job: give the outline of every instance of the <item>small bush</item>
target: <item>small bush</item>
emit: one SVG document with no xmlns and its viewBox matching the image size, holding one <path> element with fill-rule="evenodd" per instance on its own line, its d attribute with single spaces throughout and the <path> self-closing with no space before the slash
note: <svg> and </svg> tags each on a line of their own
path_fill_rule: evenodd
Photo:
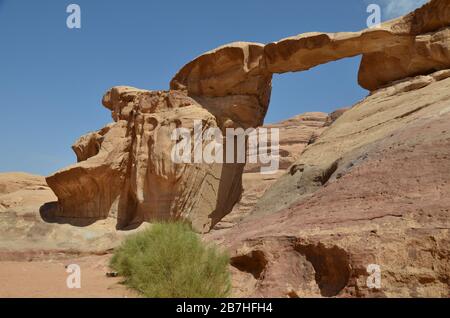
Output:
<svg viewBox="0 0 450 318">
<path fill-rule="evenodd" d="M 158 223 L 143 231 L 127 238 L 117 250 L 111 260 L 111 267 L 124 277 L 127 285 L 137 290 L 147 297 L 172 298 L 180 297 L 195 298 L 207 298 L 226 297 L 230 290 L 230 276 L 228 268 L 229 258 L 225 253 L 220 252 L 213 246 L 204 245 L 197 234 L 193 232 L 190 226 L 184 223 Z"/>
</svg>

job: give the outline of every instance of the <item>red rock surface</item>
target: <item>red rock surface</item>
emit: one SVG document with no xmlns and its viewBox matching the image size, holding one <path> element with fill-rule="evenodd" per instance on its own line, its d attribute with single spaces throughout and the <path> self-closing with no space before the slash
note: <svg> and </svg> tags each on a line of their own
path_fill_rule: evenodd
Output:
<svg viewBox="0 0 450 318">
<path fill-rule="evenodd" d="M 311 178 L 301 178 L 307 170 L 296 169 L 272 186 L 259 202 L 266 202 L 275 196 L 292 201 L 286 209 L 279 201 L 272 205 L 264 204 L 253 214 L 227 232 L 215 233 L 208 238 L 220 243 L 231 251 L 234 277 L 234 292 L 235 296 L 316 297 L 448 297 L 450 293 L 450 103 L 450 78 L 435 82 L 427 80 L 428 84 L 419 89 L 409 90 L 404 88 L 420 87 L 425 79 L 415 78 L 377 92 L 345 113 L 312 145 L 308 147 L 296 164 L 306 167 L 308 162 L 337 162 L 332 171 L 328 171 L 320 186 L 306 187 Z M 381 269 L 381 289 L 371 289 L 366 285 L 368 264 L 378 264 Z M 287 187 L 290 183 L 310 190 L 293 192 Z M 291 191 L 285 198 L 279 194 Z M 276 205 L 282 208 L 277 213 Z"/>
</svg>

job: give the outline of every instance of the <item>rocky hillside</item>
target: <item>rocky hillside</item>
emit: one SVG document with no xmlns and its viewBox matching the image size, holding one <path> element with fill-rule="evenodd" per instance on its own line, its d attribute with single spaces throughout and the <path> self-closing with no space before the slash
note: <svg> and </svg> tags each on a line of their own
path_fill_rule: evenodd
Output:
<svg viewBox="0 0 450 318">
<path fill-rule="evenodd" d="M 303 296 L 410 297 L 449 296 L 450 288 L 450 159 L 450 71 L 442 71 L 430 75 L 411 78 L 376 91 L 346 112 L 312 144 L 308 146 L 289 171 L 267 190 L 250 216 L 227 232 L 212 233 L 209 238 L 218 241 L 232 251 L 235 282 L 235 296 L 254 296 L 299 297 Z M 366 267 L 376 263 L 381 269 L 381 289 L 369 289 L 366 282 L 369 275 Z"/>
</svg>

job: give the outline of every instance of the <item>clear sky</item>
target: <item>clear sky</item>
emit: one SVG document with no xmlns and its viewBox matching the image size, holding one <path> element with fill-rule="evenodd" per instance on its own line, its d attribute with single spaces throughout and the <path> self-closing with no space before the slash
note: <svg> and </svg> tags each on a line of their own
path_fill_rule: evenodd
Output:
<svg viewBox="0 0 450 318">
<path fill-rule="evenodd" d="M 111 121 L 110 112 L 101 106 L 101 97 L 108 88 L 117 85 L 127 85 L 147 89 L 167 89 L 169 81 L 179 68 L 198 55 L 223 44 L 235 41 L 271 42 L 289 36 L 312 31 L 336 32 L 341 31 L 356 31 L 366 27 L 368 3 L 379 3 L 383 9 L 383 20 L 401 15 L 427 1 L 424 0 L 271 0 L 171 0 L 70 0 L 0 0 L 0 105 L 2 122 L 0 126 L 0 171 L 22 171 L 46 175 L 75 162 L 75 156 L 70 147 L 76 139 L 87 132 L 99 129 Z M 266 122 L 275 122 L 308 111 L 329 111 L 353 104 L 368 94 L 357 85 L 357 71 L 360 58 L 352 58 L 320 66 L 307 72 L 278 75 L 274 77 L 272 99 Z M 66 8 L 71 2 L 81 6 L 81 30 L 68 29 L 66 25 Z"/>
</svg>

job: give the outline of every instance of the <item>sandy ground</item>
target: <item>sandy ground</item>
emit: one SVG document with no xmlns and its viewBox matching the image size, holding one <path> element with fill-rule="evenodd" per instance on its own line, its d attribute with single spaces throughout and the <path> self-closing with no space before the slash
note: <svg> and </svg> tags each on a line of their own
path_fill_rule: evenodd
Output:
<svg viewBox="0 0 450 318">
<path fill-rule="evenodd" d="M 109 297 L 117 298 L 124 297 L 137 297 L 136 293 L 130 290 L 120 283 L 121 278 L 110 278 L 105 275 L 111 270 L 107 266 L 110 255 L 103 255 L 101 256 L 89 256 L 66 259 L 55 259 L 32 261 L 4 261 L 0 262 L 0 297 L 18 297 L 47 298 L 80 297 L 96 298 Z M 81 276 L 81 289 L 69 289 L 66 282 L 70 274 L 66 272 L 66 266 L 72 264 L 76 264 L 80 266 Z"/>
</svg>

